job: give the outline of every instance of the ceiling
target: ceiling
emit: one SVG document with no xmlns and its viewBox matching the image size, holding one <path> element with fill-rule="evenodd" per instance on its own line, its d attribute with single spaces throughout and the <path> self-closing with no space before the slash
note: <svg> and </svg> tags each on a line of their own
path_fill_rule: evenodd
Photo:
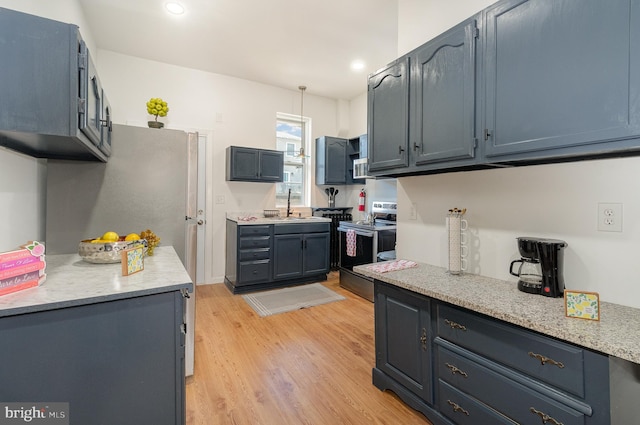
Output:
<svg viewBox="0 0 640 425">
<path fill-rule="evenodd" d="M 98 48 L 147 59 L 254 81 L 297 91 L 300 85 L 307 85 L 307 93 L 337 99 L 350 100 L 366 91 L 367 75 L 391 61 L 397 56 L 397 42 L 398 0 L 179 0 L 187 10 L 182 16 L 171 16 L 164 9 L 165 0 L 79 0 Z M 359 72 L 352 71 L 349 66 L 354 59 L 365 61 L 365 68 Z"/>
</svg>

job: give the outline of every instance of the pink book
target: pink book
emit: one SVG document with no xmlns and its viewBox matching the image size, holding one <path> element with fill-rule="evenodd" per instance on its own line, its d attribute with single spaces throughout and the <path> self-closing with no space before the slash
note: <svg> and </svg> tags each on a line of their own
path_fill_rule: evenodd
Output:
<svg viewBox="0 0 640 425">
<path fill-rule="evenodd" d="M 46 265 L 45 261 L 39 260 L 36 262 L 1 271 L 0 272 L 0 281 L 13 277 L 26 274 L 35 271 L 44 270 Z"/>
<path fill-rule="evenodd" d="M 6 270 L 36 262 L 44 259 L 44 250 L 45 252 L 44 244 L 36 241 L 30 241 L 30 242 L 22 246 L 21 249 L 7 252 L 0 253 L 0 272 Z"/>
<path fill-rule="evenodd" d="M 16 276 L 5 279 L 0 280 L 0 289 L 11 286 L 26 282 L 31 280 L 38 279 L 44 274 L 44 270 L 35 271 Z"/>
<path fill-rule="evenodd" d="M 31 253 L 27 248 L 22 249 L 0 253 L 0 263 L 14 261 L 34 256 Z"/>
<path fill-rule="evenodd" d="M 30 254 L 27 257 L 19 258 L 12 260 L 0 262 L 0 271 L 7 270 L 18 267 L 33 263 L 40 261 L 41 257 L 36 257 Z M 28 250 L 23 250 L 28 253 Z"/>
<path fill-rule="evenodd" d="M 40 279 L 34 279 L 36 280 L 32 280 L 15 285 L 3 288 L 0 288 L 0 296 L 26 289 L 38 286 L 41 282 Z"/>
</svg>

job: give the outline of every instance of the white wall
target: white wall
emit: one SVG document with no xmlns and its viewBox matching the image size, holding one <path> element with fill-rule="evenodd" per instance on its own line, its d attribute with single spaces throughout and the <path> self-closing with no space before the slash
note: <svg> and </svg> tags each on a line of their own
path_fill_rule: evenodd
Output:
<svg viewBox="0 0 640 425">
<path fill-rule="evenodd" d="M 13 250 L 31 240 L 44 241 L 45 230 L 46 188 L 46 161 L 32 158 L 0 147 L 0 252 Z"/>
<path fill-rule="evenodd" d="M 30 240 L 44 240 L 45 230 L 46 186 L 46 160 L 38 160 L 0 147 L 0 251 L 12 250 Z M 83 25 L 84 21 L 83 13 L 76 0 L 58 0 L 54 2 L 35 0 L 0 0 L 0 7 L 11 9 L 46 17 L 64 22 L 73 22 L 81 26 L 81 31 L 89 46 L 93 45 L 91 32 Z"/>
<path fill-rule="evenodd" d="M 571 289 L 599 292 L 602 300 L 640 308 L 637 266 L 640 235 L 640 157 L 577 162 L 573 163 L 478 171 L 403 178 L 398 179 L 399 224 L 398 235 L 398 256 L 447 267 L 445 215 L 451 207 L 467 208 L 471 239 L 470 268 L 471 272 L 514 282 L 518 280 L 508 274 L 509 263 L 519 255 L 515 238 L 519 236 L 549 237 L 565 240 L 569 245 L 565 252 L 564 273 L 566 286 Z M 447 29 L 492 1 L 475 1 L 471 13 L 458 13 L 459 1 L 455 5 L 442 1 L 418 1 L 400 0 L 401 20 L 399 25 L 406 50 L 410 50 L 433 36 L 429 28 Z M 623 233 L 597 232 L 597 206 L 598 202 L 618 202 L 623 204 Z M 412 203 L 417 207 L 417 220 L 409 220 L 409 213 Z M 413 24 L 418 21 L 425 22 L 421 28 Z M 409 40 L 420 40 L 415 46 Z M 426 13 L 437 9 L 438 14 Z"/>
<path fill-rule="evenodd" d="M 462 1 L 438 0 L 398 0 L 399 5 L 398 20 L 398 57 L 410 51 L 436 36 L 495 2 L 495 0 L 466 0 Z"/>
<path fill-rule="evenodd" d="M 169 128 L 196 130 L 208 134 L 208 150 L 210 155 L 207 222 L 213 234 L 213 250 L 209 251 L 207 261 L 212 273 L 212 281 L 221 282 L 224 275 L 225 218 L 228 211 L 259 211 L 275 207 L 275 185 L 261 183 L 225 182 L 225 150 L 227 146 L 236 145 L 272 149 L 276 148 L 275 122 L 277 112 L 300 115 L 300 94 L 295 83 L 292 91 L 249 81 L 146 60 L 102 50 L 98 54 L 98 67 L 101 79 L 113 108 L 113 118 L 115 123 L 146 126 L 148 118 L 145 103 L 150 97 L 161 97 L 169 103 L 170 111 L 167 117 L 159 118 Z M 312 118 L 312 138 L 339 133 L 348 120 L 349 109 L 335 100 L 307 94 L 304 97 L 304 114 Z M 311 205 L 327 206 L 324 188 L 315 187 L 314 162 L 312 157 L 309 161 L 313 170 Z M 218 196 L 224 196 L 225 204 L 213 203 Z"/>
</svg>

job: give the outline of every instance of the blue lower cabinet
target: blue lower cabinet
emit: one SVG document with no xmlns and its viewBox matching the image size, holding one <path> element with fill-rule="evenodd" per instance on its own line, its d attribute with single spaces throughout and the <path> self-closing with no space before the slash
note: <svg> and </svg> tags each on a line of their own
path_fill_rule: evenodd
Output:
<svg viewBox="0 0 640 425">
<path fill-rule="evenodd" d="M 609 357 L 535 332 L 377 280 L 374 282 L 375 306 L 376 365 L 373 371 L 373 384 L 380 389 L 393 391 L 408 405 L 424 414 L 434 425 L 521 424 L 605 425 L 611 423 L 611 414 Z"/>
<path fill-rule="evenodd" d="M 481 365 L 481 362 L 487 364 L 483 358 L 475 357 L 478 362 L 473 361 L 473 353 L 467 357 L 456 354 L 442 347 L 437 346 L 437 371 L 440 380 L 449 384 L 468 395 L 472 398 L 518 423 L 540 423 L 542 417 L 548 418 L 548 423 L 561 423 L 565 425 L 584 425 L 586 414 L 591 413 L 591 407 L 566 396 L 560 396 L 555 392 L 556 400 L 543 394 L 545 387 L 539 386 L 540 392 L 533 390 L 532 386 L 538 386 L 536 382 L 532 381 L 530 387 L 509 378 L 511 371 L 496 364 L 491 368 Z M 442 408 L 442 399 L 439 404 Z M 580 407 L 582 411 L 575 410 Z M 574 405 L 574 409 L 568 405 Z"/>
<path fill-rule="evenodd" d="M 240 225 L 232 220 L 227 220 L 226 229 L 226 245 L 225 284 L 234 293 L 242 293 L 317 281 L 326 280 L 330 265 L 329 254 L 329 222 L 323 222 L 287 224 L 254 224 Z"/>
<path fill-rule="evenodd" d="M 457 424 L 464 425 L 495 424 L 515 425 L 515 422 L 461 391 L 439 379 L 438 384 L 439 399 L 438 408 L 442 414 Z"/>
</svg>

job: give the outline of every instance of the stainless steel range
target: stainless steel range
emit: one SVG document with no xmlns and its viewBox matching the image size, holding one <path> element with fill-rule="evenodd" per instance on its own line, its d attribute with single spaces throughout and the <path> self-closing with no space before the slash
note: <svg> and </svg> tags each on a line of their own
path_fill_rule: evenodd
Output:
<svg viewBox="0 0 640 425">
<path fill-rule="evenodd" d="M 353 272 L 354 266 L 395 259 L 396 227 L 396 219 L 397 203 L 391 202 L 373 201 L 370 221 L 340 221 L 338 229 L 340 240 L 340 285 L 370 301 L 374 302 L 373 287 L 373 279 Z"/>
</svg>

